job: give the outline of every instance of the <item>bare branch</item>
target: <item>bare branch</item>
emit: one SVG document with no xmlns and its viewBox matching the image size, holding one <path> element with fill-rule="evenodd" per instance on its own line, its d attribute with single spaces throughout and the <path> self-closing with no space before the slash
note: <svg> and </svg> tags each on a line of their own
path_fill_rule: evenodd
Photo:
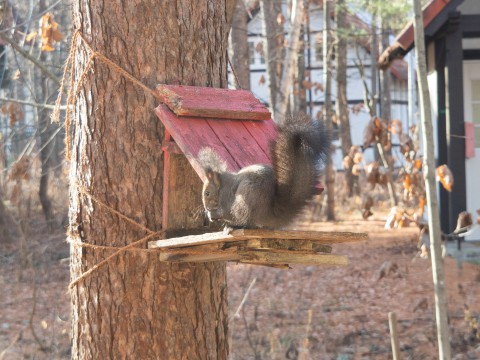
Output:
<svg viewBox="0 0 480 360">
<path fill-rule="evenodd" d="M 54 81 L 57 86 L 60 86 L 60 82 L 58 78 L 42 64 L 34 58 L 19 46 L 14 40 L 7 36 L 3 33 L 0 32 L 0 38 L 8 43 L 25 58 L 29 60 L 33 63 L 38 67 L 39 67 L 41 71 L 53 81 Z"/>
<path fill-rule="evenodd" d="M 0 101 L 18 103 L 23 105 L 27 105 L 35 107 L 48 109 L 50 110 L 54 110 L 55 106 L 54 105 L 44 104 L 22 100 L 11 98 L 6 98 L 0 97 Z M 60 107 L 60 110 L 66 110 L 67 106 L 65 105 Z"/>
</svg>

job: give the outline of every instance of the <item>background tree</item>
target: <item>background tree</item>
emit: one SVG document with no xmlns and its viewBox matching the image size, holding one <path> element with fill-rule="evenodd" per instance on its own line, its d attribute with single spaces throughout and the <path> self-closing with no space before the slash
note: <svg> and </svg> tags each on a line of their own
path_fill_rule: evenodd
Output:
<svg viewBox="0 0 480 360">
<path fill-rule="evenodd" d="M 235 6 L 232 18 L 232 27 L 230 35 L 231 43 L 231 52 L 232 54 L 231 59 L 235 73 L 236 73 L 237 77 L 234 81 L 236 88 L 246 89 L 250 89 L 250 58 L 248 40 L 248 32 L 247 27 L 248 21 L 248 15 L 244 0 L 235 0 Z M 238 79 L 239 84 L 235 83 Z"/>
<path fill-rule="evenodd" d="M 285 51 L 284 43 L 285 39 L 284 32 L 284 23 L 285 21 L 282 12 L 282 2 L 274 0 L 263 0 L 260 2 L 263 18 L 263 28 L 266 35 L 266 47 L 264 47 L 267 67 L 267 73 L 269 82 L 270 104 L 271 109 L 275 110 L 282 98 L 280 92 L 280 84 L 284 67 Z"/>
<path fill-rule="evenodd" d="M 331 56 L 333 48 L 331 38 L 331 22 L 330 18 L 332 6 L 332 2 L 329 0 L 323 0 L 323 49 L 324 97 L 323 120 L 325 121 L 327 129 L 332 133 L 332 118 L 333 112 L 331 98 L 331 79 L 332 75 L 331 68 Z M 326 179 L 325 183 L 326 187 L 327 203 L 326 214 L 328 220 L 335 220 L 335 172 L 333 166 L 332 156 L 329 156 L 326 163 Z"/>
<path fill-rule="evenodd" d="M 337 119 L 339 126 L 339 135 L 343 159 L 349 155 L 350 149 L 352 145 L 347 96 L 347 65 L 348 29 L 348 25 L 346 21 L 347 10 L 345 0 L 337 0 L 335 4 L 336 41 L 335 53 L 336 85 L 336 96 L 335 107 Z M 353 196 L 354 179 L 352 173 L 352 166 L 344 169 L 346 182 L 348 191 L 348 196 Z"/>
<path fill-rule="evenodd" d="M 425 188 L 427 197 L 428 219 L 428 224 L 430 243 L 435 300 L 435 311 L 437 327 L 437 335 L 439 351 L 439 359 L 444 360 L 451 360 L 451 354 L 449 336 L 449 328 L 447 312 L 447 304 L 444 280 L 445 279 L 441 245 L 441 234 L 438 202 L 436 190 L 435 160 L 433 130 L 430 96 L 428 87 L 426 59 L 425 42 L 421 4 L 420 0 L 413 0 L 414 12 L 414 25 L 416 56 L 416 63 L 420 103 L 422 133 L 424 152 L 424 172 Z"/>
<path fill-rule="evenodd" d="M 152 110 L 158 103 L 151 95 L 96 58 L 81 87 L 75 111 L 71 171 L 69 240 L 73 243 L 80 241 L 96 245 L 117 247 L 129 244 L 150 232 L 126 222 L 102 204 L 118 211 L 151 231 L 198 227 L 203 223 L 203 218 L 193 216 L 200 206 L 201 182 L 183 155 L 170 154 L 169 182 L 174 182 L 179 190 L 170 196 L 168 224 L 162 224 L 162 185 L 164 160 L 161 149 L 164 131 Z M 226 359 L 228 350 L 226 333 L 227 325 L 225 263 L 184 264 L 172 265 L 158 262 L 157 254 L 127 251 L 72 287 L 72 358 L 194 359 L 199 358 Z M 199 2 L 164 2 L 146 0 L 139 3 L 126 0 L 81 0 L 74 4 L 74 27 L 81 35 L 76 41 L 75 76 L 76 83 L 89 58 L 81 37 L 94 49 L 123 68 L 152 89 L 159 83 L 227 87 L 227 46 L 232 2 L 216 0 Z M 105 253 L 73 246 L 71 253 L 71 277 L 75 279 L 105 257 Z"/>
</svg>

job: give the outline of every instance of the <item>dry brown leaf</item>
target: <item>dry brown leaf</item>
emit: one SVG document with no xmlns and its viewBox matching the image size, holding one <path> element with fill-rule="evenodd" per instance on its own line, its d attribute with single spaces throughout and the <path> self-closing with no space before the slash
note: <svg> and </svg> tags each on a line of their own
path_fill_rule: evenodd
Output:
<svg viewBox="0 0 480 360">
<path fill-rule="evenodd" d="M 353 159 L 354 163 L 357 164 L 361 163 L 363 160 L 363 154 L 360 152 L 356 152 Z"/>
<path fill-rule="evenodd" d="M 445 165 L 440 165 L 436 170 L 436 174 L 439 180 L 445 189 L 450 192 L 452 191 L 452 187 L 454 183 L 453 175 L 451 171 L 448 167 L 448 166 L 444 164 Z"/>
<path fill-rule="evenodd" d="M 368 124 L 365 129 L 364 132 L 363 144 L 364 148 L 368 148 L 372 144 L 374 144 L 378 140 L 379 142 L 386 151 L 391 147 L 387 123 L 386 121 L 375 116 Z"/>
<path fill-rule="evenodd" d="M 54 17 L 52 13 L 47 13 L 42 16 L 40 23 L 42 48 L 41 46 L 42 51 L 50 52 L 55 50 L 54 45 L 57 42 L 61 41 L 65 37 L 60 31 L 58 27 L 58 23 L 55 22 Z"/>
<path fill-rule="evenodd" d="M 420 218 L 422 218 L 424 214 L 424 210 L 426 203 L 426 197 L 422 195 L 422 196 L 419 197 L 419 203 L 417 213 Z"/>
<path fill-rule="evenodd" d="M 258 42 L 255 47 L 255 51 L 261 54 L 263 54 L 263 42 Z"/>
<path fill-rule="evenodd" d="M 416 159 L 414 162 L 414 168 L 420 170 L 422 169 L 422 160 L 420 159 Z"/>
<path fill-rule="evenodd" d="M 364 107 L 364 103 L 358 103 L 354 105 L 351 108 L 352 113 L 354 114 L 358 114 Z"/>
<path fill-rule="evenodd" d="M 402 135 L 402 122 L 399 120 L 392 120 L 390 124 L 390 130 L 392 133 L 392 134 L 400 136 Z"/>
<path fill-rule="evenodd" d="M 7 102 L 0 108 L 0 112 L 4 115 L 8 115 L 9 119 L 9 123 L 10 127 L 12 127 L 19 121 L 23 120 L 24 116 L 23 108 L 20 104 L 11 102 Z"/>
<path fill-rule="evenodd" d="M 281 13 L 280 12 L 277 16 L 277 24 L 282 25 L 284 25 L 286 21 L 286 20 L 285 16 Z"/>
<path fill-rule="evenodd" d="M 343 165 L 344 169 L 350 169 L 352 167 L 353 163 L 353 162 L 350 156 L 348 156 L 348 155 L 344 157 L 343 161 Z"/>
<path fill-rule="evenodd" d="M 360 166 L 358 164 L 354 164 L 352 167 L 352 174 L 355 176 L 359 176 L 360 174 Z"/>
<path fill-rule="evenodd" d="M 412 193 L 412 177 L 411 175 L 407 173 L 408 174 L 404 174 L 403 185 L 404 185 L 404 189 L 410 194 Z"/>
<path fill-rule="evenodd" d="M 260 75 L 262 76 L 259 78 L 259 85 L 264 85 L 266 83 L 266 79 L 264 75 Z"/>
<path fill-rule="evenodd" d="M 303 80 L 302 83 L 302 87 L 306 89 L 311 89 L 313 85 L 310 81 L 306 80 Z"/>
<path fill-rule="evenodd" d="M 19 159 L 14 163 L 12 164 L 11 169 L 9 175 L 9 180 L 27 180 L 31 177 L 29 176 L 30 162 L 30 158 L 27 156 L 23 156 L 23 157 Z"/>
<path fill-rule="evenodd" d="M 317 82 L 315 82 L 314 84 L 313 82 L 314 90 L 314 94 L 316 95 L 318 91 L 323 92 L 324 90 L 323 85 Z"/>
</svg>

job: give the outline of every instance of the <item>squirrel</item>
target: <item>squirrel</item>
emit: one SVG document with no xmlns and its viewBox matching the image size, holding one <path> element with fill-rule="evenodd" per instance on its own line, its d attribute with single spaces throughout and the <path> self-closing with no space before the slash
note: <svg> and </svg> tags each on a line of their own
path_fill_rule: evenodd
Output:
<svg viewBox="0 0 480 360">
<path fill-rule="evenodd" d="M 322 122 L 313 120 L 305 114 L 298 114 L 294 117 L 288 115 L 282 125 L 277 126 L 278 134 L 275 140 L 270 143 L 270 151 L 272 166 L 260 164 L 251 165 L 243 168 L 236 173 L 228 172 L 226 164 L 214 150 L 210 148 L 201 149 L 198 156 L 198 160 L 205 172 L 206 180 L 203 186 L 202 199 L 204 207 L 210 221 L 223 221 L 228 228 L 264 228 L 275 229 L 284 227 L 290 223 L 314 194 L 319 174 L 319 160 L 325 161 L 330 151 L 331 144 L 330 135 L 324 126 Z"/>
</svg>

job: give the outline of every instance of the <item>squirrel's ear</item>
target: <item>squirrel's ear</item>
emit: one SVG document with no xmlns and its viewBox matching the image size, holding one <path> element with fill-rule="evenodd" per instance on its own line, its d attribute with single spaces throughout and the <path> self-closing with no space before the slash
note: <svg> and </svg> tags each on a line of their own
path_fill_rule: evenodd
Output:
<svg viewBox="0 0 480 360">
<path fill-rule="evenodd" d="M 209 168 L 205 169 L 205 170 L 208 181 L 213 183 L 218 186 L 220 186 L 220 178 L 219 173 L 216 172 Z"/>
<path fill-rule="evenodd" d="M 214 177 L 213 181 L 216 186 L 220 187 L 221 183 L 220 176 L 218 172 L 214 172 L 213 175 L 213 179 Z"/>
</svg>

